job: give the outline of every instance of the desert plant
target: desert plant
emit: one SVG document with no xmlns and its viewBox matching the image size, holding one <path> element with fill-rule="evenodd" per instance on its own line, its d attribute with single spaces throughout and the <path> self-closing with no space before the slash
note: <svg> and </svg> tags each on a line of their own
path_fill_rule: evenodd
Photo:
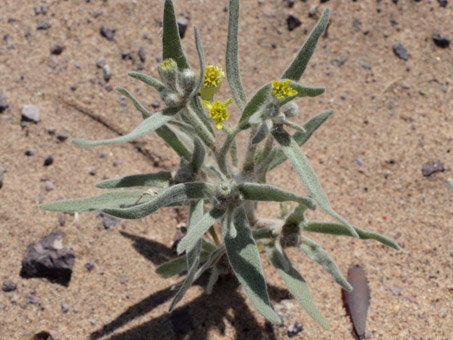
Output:
<svg viewBox="0 0 453 340">
<path fill-rule="evenodd" d="M 180 156 L 180 165 L 178 169 L 105 180 L 95 184 L 99 188 L 151 187 L 150 189 L 113 191 L 87 198 L 55 202 L 41 205 L 42 209 L 71 212 L 98 210 L 124 219 L 140 219 L 163 207 L 189 205 L 189 214 L 185 235 L 177 246 L 178 253 L 183 255 L 157 268 L 157 273 L 165 278 L 187 271 L 187 278 L 176 287 L 178 291 L 170 307 L 171 311 L 193 282 L 208 270 L 210 274 L 207 290 L 210 294 L 226 262 L 231 267 L 254 306 L 265 318 L 274 323 L 281 323 L 270 302 L 262 269 L 259 247 L 265 250 L 290 291 L 310 315 L 324 328 L 328 328 L 328 323 L 315 307 L 304 279 L 296 270 L 285 253 L 286 247 L 298 247 L 331 274 L 334 280 L 346 290 L 352 288 L 327 252 L 308 236 L 311 232 L 350 236 L 363 239 L 373 239 L 399 250 L 398 245 L 388 238 L 353 226 L 333 210 L 308 160 L 300 148 L 334 111 L 330 110 L 314 116 L 301 127 L 290 119 L 298 114 L 297 97 L 316 97 L 326 89 L 298 83 L 321 35 L 329 21 L 329 8 L 325 9 L 313 30 L 293 61 L 279 78 L 264 85 L 249 99 L 241 83 L 238 59 L 238 32 L 239 0 L 230 0 L 228 35 L 226 50 L 226 75 L 234 101 L 242 114 L 236 124 L 227 124 L 228 116 L 227 107 L 233 99 L 213 100 L 225 76 L 222 67 L 215 65 L 207 65 L 198 31 L 194 26 L 195 40 L 200 64 L 198 73 L 191 70 L 182 48 L 172 1 L 165 0 L 163 26 L 163 62 L 158 68 L 160 80 L 141 73 L 129 72 L 130 76 L 144 82 L 157 90 L 167 107 L 153 114 L 125 89 L 118 87 L 118 91 L 130 99 L 145 119 L 130 133 L 113 139 L 94 141 L 74 139 L 75 145 L 88 146 L 127 142 L 154 131 Z M 282 164 L 289 159 L 311 195 L 305 196 L 266 183 L 266 173 Z M 280 219 L 268 219 L 255 216 L 257 201 L 296 202 L 295 208 Z M 315 209 L 318 205 L 339 222 L 308 221 L 304 214 L 307 209 Z M 249 143 L 245 149 L 243 159 L 239 159 L 236 136 L 246 130 L 250 130 Z M 224 135 L 222 144 L 212 125 L 214 119 L 217 130 Z M 222 241 L 214 227 L 220 221 Z M 293 134 L 288 133 L 287 129 L 294 130 Z"/>
</svg>

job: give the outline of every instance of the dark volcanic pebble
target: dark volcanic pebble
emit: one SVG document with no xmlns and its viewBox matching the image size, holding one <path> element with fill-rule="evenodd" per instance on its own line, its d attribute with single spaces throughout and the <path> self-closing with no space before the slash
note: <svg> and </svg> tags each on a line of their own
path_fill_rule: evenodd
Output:
<svg viewBox="0 0 453 340">
<path fill-rule="evenodd" d="M 181 39 L 183 39 L 189 23 L 189 19 L 188 19 L 184 17 L 178 17 L 177 20 L 178 29 L 179 33 Z"/>
<path fill-rule="evenodd" d="M 409 59 L 410 55 L 410 54 L 404 46 L 400 43 L 393 45 L 393 51 L 396 56 L 401 59 L 406 61 Z"/>
<path fill-rule="evenodd" d="M 288 326 L 288 330 L 287 331 L 288 337 L 292 338 L 296 336 L 301 332 L 304 330 L 303 324 L 299 321 L 296 321 L 296 322 Z"/>
<path fill-rule="evenodd" d="M 9 281 L 4 281 L 2 285 L 2 289 L 4 292 L 8 292 L 15 291 L 17 289 L 17 285 L 13 282 Z"/>
<path fill-rule="evenodd" d="M 40 21 L 37 26 L 37 30 L 46 30 L 50 28 L 51 26 L 49 22 L 47 21 Z"/>
<path fill-rule="evenodd" d="M 32 105 L 25 104 L 22 106 L 21 117 L 22 121 L 27 121 L 34 122 L 36 125 L 40 120 L 40 108 L 36 106 Z"/>
<path fill-rule="evenodd" d="M 27 148 L 25 152 L 25 155 L 28 156 L 32 156 L 36 153 L 36 149 L 32 148 Z"/>
<path fill-rule="evenodd" d="M 54 159 L 55 158 L 51 155 L 50 155 L 46 157 L 43 164 L 45 165 L 43 166 L 49 166 L 53 163 Z"/>
<path fill-rule="evenodd" d="M 68 304 L 65 302 L 61 302 L 60 307 L 61 305 L 61 309 L 63 313 L 67 313 L 68 312 L 70 308 Z"/>
<path fill-rule="evenodd" d="M 103 225 L 105 229 L 112 230 L 120 221 L 120 219 L 116 217 L 109 215 L 105 214 L 101 214 L 103 215 Z"/>
<path fill-rule="evenodd" d="M 422 165 L 422 173 L 424 177 L 428 177 L 435 173 L 445 171 L 445 168 L 443 163 L 440 160 L 436 161 L 428 162 Z"/>
<path fill-rule="evenodd" d="M 4 95 L 0 93 L 0 113 L 1 113 L 9 107 L 9 104 L 8 104 Z"/>
<path fill-rule="evenodd" d="M 116 32 L 116 30 L 105 26 L 102 26 L 100 30 L 101 35 L 107 39 L 107 40 L 112 41 L 114 40 L 114 36 Z"/>
<path fill-rule="evenodd" d="M 91 261 L 86 263 L 85 262 L 84 266 L 87 270 L 87 271 L 91 272 L 94 269 L 95 265 L 94 261 Z"/>
<path fill-rule="evenodd" d="M 56 139 L 57 137 L 58 141 L 62 142 L 66 140 L 68 137 L 67 135 L 60 133 L 58 135 L 57 133 Z"/>
<path fill-rule="evenodd" d="M 298 18 L 292 15 L 289 15 L 287 18 L 287 22 L 288 30 L 291 31 L 300 26 L 302 23 Z"/>
<path fill-rule="evenodd" d="M 123 60 L 132 60 L 133 62 L 134 58 L 132 52 L 129 50 L 124 50 L 123 52 L 122 50 L 121 56 Z"/>
<path fill-rule="evenodd" d="M 75 257 L 73 249 L 68 247 L 64 247 L 62 234 L 58 232 L 53 232 L 45 238 L 35 243 L 30 244 L 27 248 L 25 255 L 22 261 L 21 276 L 26 278 L 35 277 L 43 277 L 61 284 L 66 285 L 69 283 L 72 273 Z"/>
<path fill-rule="evenodd" d="M 161 104 L 160 103 L 159 101 L 153 101 L 151 104 L 151 105 L 154 109 L 159 108 Z"/>
<path fill-rule="evenodd" d="M 445 35 L 435 32 L 432 36 L 432 38 L 435 44 L 439 47 L 444 48 L 448 48 L 450 44 L 450 38 Z"/>
<path fill-rule="evenodd" d="M 51 46 L 50 50 L 51 54 L 58 55 L 62 53 L 64 49 L 64 45 L 57 43 L 53 43 Z"/>
<path fill-rule="evenodd" d="M 65 216 L 59 216 L 58 218 L 58 222 L 61 227 L 63 227 L 65 225 L 66 221 L 66 220 Z"/>
<path fill-rule="evenodd" d="M 138 55 L 141 62 L 144 63 L 146 60 L 146 53 L 144 48 L 142 47 L 144 46 L 140 46 L 138 50 Z"/>
</svg>

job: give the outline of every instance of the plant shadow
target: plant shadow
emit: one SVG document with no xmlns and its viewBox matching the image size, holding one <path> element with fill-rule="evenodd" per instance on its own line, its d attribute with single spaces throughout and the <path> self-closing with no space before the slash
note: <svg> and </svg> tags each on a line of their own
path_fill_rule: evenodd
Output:
<svg viewBox="0 0 453 340">
<path fill-rule="evenodd" d="M 97 340 L 109 336 L 108 340 L 146 340 L 150 339 L 171 340 L 198 340 L 207 339 L 211 330 L 216 330 L 223 336 L 237 340 L 255 339 L 264 338 L 270 340 L 276 340 L 272 326 L 266 323 L 264 326 L 258 322 L 240 292 L 240 286 L 236 278 L 232 275 L 221 276 L 215 287 L 212 295 L 202 294 L 185 305 L 181 306 L 170 313 L 165 313 L 128 330 L 111 335 L 118 329 L 138 318 L 150 313 L 157 307 L 169 301 L 177 292 L 170 287 L 156 292 L 141 301 L 130 307 L 115 319 L 90 335 L 90 340 Z M 122 235 L 134 241 L 133 245 L 136 250 L 156 265 L 163 263 L 175 256 L 174 251 L 162 244 L 142 237 L 122 232 Z M 271 285 L 268 292 L 273 300 L 289 297 L 287 291 Z M 207 283 L 207 278 L 205 274 L 195 282 L 193 286 L 205 287 Z M 227 334 L 226 321 L 235 328 L 235 334 Z"/>
</svg>

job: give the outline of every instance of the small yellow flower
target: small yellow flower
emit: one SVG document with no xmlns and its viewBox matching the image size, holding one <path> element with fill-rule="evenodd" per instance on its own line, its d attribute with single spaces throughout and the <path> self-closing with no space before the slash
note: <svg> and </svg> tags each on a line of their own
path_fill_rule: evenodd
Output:
<svg viewBox="0 0 453 340">
<path fill-rule="evenodd" d="M 286 97 L 294 96 L 298 94 L 298 92 L 290 87 L 289 86 L 290 80 L 279 81 L 277 78 L 275 81 L 272 81 L 272 90 L 273 88 L 272 94 L 280 100 L 284 99 Z"/>
<path fill-rule="evenodd" d="M 200 93 L 201 97 L 205 100 L 212 101 L 214 96 L 219 90 L 225 76 L 224 72 L 220 66 L 214 65 L 207 65 L 206 68 L 204 78 L 203 86 Z"/>
<path fill-rule="evenodd" d="M 229 114 L 226 109 L 227 106 L 231 103 L 232 99 L 230 98 L 224 102 L 216 101 L 212 103 L 206 100 L 202 101 L 205 107 L 209 110 L 210 116 L 212 118 L 216 121 L 216 125 L 217 129 L 221 130 L 223 127 L 223 122 L 224 120 L 228 120 Z"/>
<path fill-rule="evenodd" d="M 171 58 L 164 60 L 160 65 L 163 71 L 167 71 L 167 72 L 174 69 L 176 66 L 176 65 L 173 59 Z"/>
</svg>

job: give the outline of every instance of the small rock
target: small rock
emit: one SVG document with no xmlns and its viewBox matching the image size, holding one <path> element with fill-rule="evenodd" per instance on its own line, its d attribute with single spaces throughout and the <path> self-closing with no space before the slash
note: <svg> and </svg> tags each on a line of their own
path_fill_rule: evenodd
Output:
<svg viewBox="0 0 453 340">
<path fill-rule="evenodd" d="M 38 301 L 35 296 L 31 295 L 28 295 L 26 298 L 26 305 L 30 305 L 31 304 L 35 305 L 38 304 Z"/>
<path fill-rule="evenodd" d="M 93 327 L 94 326 L 96 325 L 96 320 L 92 319 L 91 318 L 90 323 Z"/>
<path fill-rule="evenodd" d="M 70 90 L 72 91 L 76 91 L 78 89 L 79 85 L 75 84 L 74 84 L 70 86 Z"/>
<path fill-rule="evenodd" d="M 134 58 L 131 51 L 129 50 L 124 50 L 123 52 L 122 50 L 121 56 L 123 60 L 130 60 L 134 61 Z"/>
<path fill-rule="evenodd" d="M 1 167 L 0 168 L 0 189 L 2 188 L 4 179 L 4 174 L 6 171 L 6 169 Z"/>
<path fill-rule="evenodd" d="M 17 289 L 17 285 L 13 282 L 9 281 L 4 281 L 2 285 L 2 290 L 5 292 L 11 292 L 16 290 Z"/>
<path fill-rule="evenodd" d="M 145 68 L 142 62 L 139 62 L 137 65 L 136 69 L 137 71 L 141 71 L 145 69 Z"/>
<path fill-rule="evenodd" d="M 340 53 L 335 59 L 331 61 L 331 64 L 339 67 L 343 66 L 347 61 L 349 58 L 347 56 L 343 55 Z"/>
<path fill-rule="evenodd" d="M 91 169 L 89 172 L 89 175 L 94 176 L 96 175 L 96 170 L 95 169 Z"/>
<path fill-rule="evenodd" d="M 153 101 L 151 104 L 152 108 L 156 109 L 160 107 L 160 105 L 161 105 L 159 101 Z"/>
<path fill-rule="evenodd" d="M 437 32 L 433 34 L 432 37 L 433 40 L 436 45 L 437 46 L 441 48 L 448 48 L 450 44 L 450 38 L 440 33 Z"/>
<path fill-rule="evenodd" d="M 393 26 L 396 26 L 398 23 L 396 18 L 392 18 L 391 17 L 390 22 Z"/>
<path fill-rule="evenodd" d="M 62 215 L 58 217 L 58 222 L 61 227 L 63 227 L 65 225 L 66 221 L 66 220 L 65 216 Z"/>
<path fill-rule="evenodd" d="M 47 131 L 49 135 L 55 135 L 56 129 L 52 127 L 47 130 Z"/>
<path fill-rule="evenodd" d="M 298 18 L 292 15 L 289 15 L 287 18 L 287 26 L 289 31 L 293 31 L 295 28 L 299 27 L 302 23 Z"/>
<path fill-rule="evenodd" d="M 446 183 L 447 187 L 452 188 L 453 188 L 453 178 L 447 178 Z"/>
<path fill-rule="evenodd" d="M 45 195 L 41 193 L 38 195 L 38 203 L 41 204 L 45 199 Z"/>
<path fill-rule="evenodd" d="M 363 160 L 359 158 L 357 158 L 356 160 L 355 158 L 355 162 L 359 167 L 363 166 Z"/>
<path fill-rule="evenodd" d="M 319 5 L 315 4 L 311 6 L 308 13 L 309 17 L 316 17 L 318 11 Z"/>
<path fill-rule="evenodd" d="M 27 148 L 25 152 L 25 155 L 28 156 L 32 156 L 36 153 L 36 149 L 32 148 Z"/>
<path fill-rule="evenodd" d="M 60 335 L 57 331 L 53 330 L 42 330 L 33 334 L 31 337 L 27 337 L 26 340 L 62 340 L 61 336 Z"/>
<path fill-rule="evenodd" d="M 94 269 L 95 265 L 94 261 L 90 261 L 90 262 L 85 263 L 84 266 L 87 270 L 89 272 L 90 272 Z"/>
<path fill-rule="evenodd" d="M 97 67 L 102 69 L 106 63 L 106 61 L 105 57 L 101 57 L 96 61 L 96 65 Z"/>
<path fill-rule="evenodd" d="M 51 26 L 49 22 L 47 21 L 40 21 L 37 26 L 37 30 L 46 30 L 50 28 Z"/>
<path fill-rule="evenodd" d="M 116 32 L 116 30 L 105 26 L 102 26 L 100 30 L 101 35 L 107 39 L 107 40 L 112 41 L 114 40 L 114 36 Z"/>
<path fill-rule="evenodd" d="M 45 165 L 43 166 L 49 166 L 53 163 L 54 159 L 55 158 L 51 155 L 50 155 L 46 157 L 43 164 Z"/>
<path fill-rule="evenodd" d="M 438 2 L 440 6 L 440 7 L 444 7 L 445 8 L 447 6 L 448 2 L 448 0 L 438 0 Z"/>
<path fill-rule="evenodd" d="M 410 54 L 407 50 L 401 43 L 398 43 L 393 45 L 393 51 L 396 56 L 401 59 L 405 61 L 409 60 Z"/>
<path fill-rule="evenodd" d="M 70 308 L 69 305 L 65 302 L 61 302 L 61 309 L 63 313 L 67 313 L 68 312 Z"/>
<path fill-rule="evenodd" d="M 304 330 L 304 326 L 303 325 L 300 321 L 296 321 L 296 322 L 288 326 L 288 330 L 287 331 L 288 337 L 292 338 Z"/>
<path fill-rule="evenodd" d="M 291 8 L 294 6 L 295 2 L 295 0 L 286 0 L 287 5 L 290 9 Z"/>
<path fill-rule="evenodd" d="M 46 181 L 45 184 L 45 188 L 47 192 L 49 192 L 53 190 L 54 188 L 54 186 L 52 182 L 50 181 Z"/>
<path fill-rule="evenodd" d="M 422 173 L 424 177 L 428 177 L 435 173 L 445 171 L 445 168 L 443 163 L 439 160 L 438 161 L 434 161 L 425 163 L 422 167 Z"/>
<path fill-rule="evenodd" d="M 123 285 L 126 284 L 129 280 L 129 279 L 126 275 L 125 277 L 121 277 L 119 281 L 121 282 L 119 283 Z"/>
<path fill-rule="evenodd" d="M 48 12 L 48 6 L 44 5 L 40 7 L 40 12 L 42 15 L 46 15 Z"/>
<path fill-rule="evenodd" d="M 105 81 L 107 82 L 111 79 L 112 73 L 110 66 L 106 64 L 102 67 L 103 71 L 103 76 Z"/>
<path fill-rule="evenodd" d="M 92 17 L 95 19 L 104 13 L 100 10 L 96 10 L 98 11 L 93 12 Z"/>
<path fill-rule="evenodd" d="M 9 104 L 8 104 L 4 95 L 0 93 L 0 113 L 1 113 L 9 107 Z"/>
<path fill-rule="evenodd" d="M 176 21 L 177 21 L 178 29 L 179 34 L 181 39 L 183 39 L 189 23 L 189 19 L 185 17 L 178 17 Z"/>
<path fill-rule="evenodd" d="M 362 21 L 361 22 L 360 18 L 355 17 L 353 20 L 353 26 L 355 30 L 359 31 L 361 29 Z"/>
<path fill-rule="evenodd" d="M 389 289 L 392 293 L 395 296 L 399 296 L 401 293 L 403 289 L 399 287 L 389 287 Z"/>
<path fill-rule="evenodd" d="M 58 55 L 60 55 L 63 51 L 65 47 L 62 44 L 58 43 L 53 43 L 50 48 L 50 50 L 51 54 Z"/>
<path fill-rule="evenodd" d="M 372 66 L 371 66 L 363 61 L 361 60 L 359 60 L 358 63 L 360 66 L 366 70 L 372 70 Z"/>
<path fill-rule="evenodd" d="M 68 285 L 72 274 L 72 270 L 74 263 L 75 257 L 73 249 L 68 247 L 63 247 L 63 235 L 59 232 L 53 232 L 43 239 L 35 243 L 30 244 L 27 248 L 25 255 L 22 261 L 21 276 L 26 278 L 37 277 L 44 277 L 48 279 L 64 285 Z"/>
<path fill-rule="evenodd" d="M 138 55 L 141 62 L 144 63 L 146 60 L 146 53 L 144 48 L 142 47 L 144 46 L 140 46 L 138 50 Z"/>
<path fill-rule="evenodd" d="M 22 107 L 21 116 L 22 114 L 22 121 L 30 121 L 35 123 L 36 125 L 40 120 L 40 108 L 36 106 L 32 105 L 24 104 Z"/>
<path fill-rule="evenodd" d="M 63 142 L 68 138 L 68 136 L 64 134 L 60 133 L 58 135 L 57 133 L 56 139 L 57 137 L 58 141 Z"/>
<path fill-rule="evenodd" d="M 104 214 L 102 214 L 103 220 L 103 224 L 104 228 L 109 230 L 113 230 L 116 225 L 120 222 L 120 219 L 116 217 L 110 215 Z"/>
<path fill-rule="evenodd" d="M 8 44 L 7 47 L 8 50 L 11 50 L 16 48 L 16 43 L 12 42 Z"/>
</svg>

